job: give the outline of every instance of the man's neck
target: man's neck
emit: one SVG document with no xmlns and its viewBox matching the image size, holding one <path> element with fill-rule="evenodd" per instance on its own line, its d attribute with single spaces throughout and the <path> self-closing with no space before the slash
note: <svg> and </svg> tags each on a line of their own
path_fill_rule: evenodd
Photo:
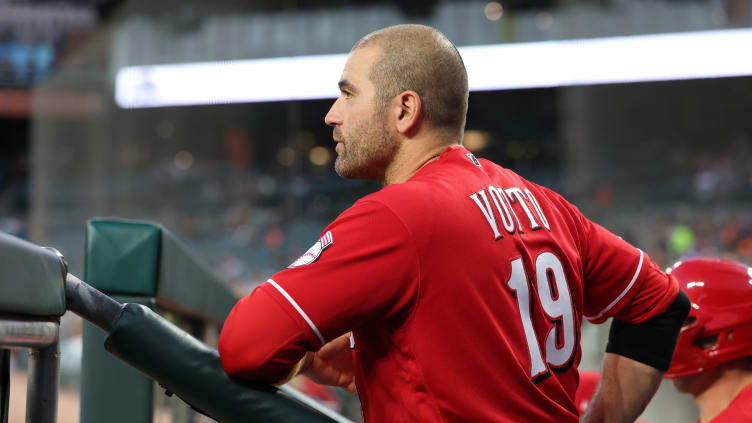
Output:
<svg viewBox="0 0 752 423">
<path fill-rule="evenodd" d="M 695 396 L 695 400 L 698 405 L 700 412 L 700 423 L 708 423 L 725 409 L 726 409 L 736 396 L 746 387 L 752 382 L 752 371 L 745 369 L 733 368 L 724 371 L 718 379 L 710 385 L 702 392 Z"/>
<path fill-rule="evenodd" d="M 443 143 L 430 139 L 409 139 L 403 141 L 402 146 L 396 155 L 390 166 L 385 170 L 384 180 L 380 182 L 382 186 L 406 182 L 422 168 L 428 164 L 438 159 L 441 154 L 448 147 L 453 145 L 457 146 L 459 143 Z"/>
</svg>

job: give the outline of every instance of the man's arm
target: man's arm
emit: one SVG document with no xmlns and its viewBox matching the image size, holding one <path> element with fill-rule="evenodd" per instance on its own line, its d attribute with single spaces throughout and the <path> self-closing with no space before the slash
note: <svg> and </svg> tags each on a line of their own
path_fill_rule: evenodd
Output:
<svg viewBox="0 0 752 423">
<path fill-rule="evenodd" d="M 634 422 L 644 409 L 657 390 L 663 375 L 670 365 L 679 331 L 689 313 L 690 303 L 688 297 L 680 291 L 667 310 L 652 319 L 639 324 L 626 323 L 615 319 L 612 324 L 599 387 L 581 422 L 588 423 L 604 422 L 611 423 Z"/>
<path fill-rule="evenodd" d="M 282 384 L 306 366 L 305 373 L 316 380 L 350 389 L 352 366 L 349 338 L 341 336 L 369 322 L 387 318 L 402 312 L 412 305 L 417 292 L 419 270 L 416 250 L 409 232 L 397 215 L 381 203 L 370 201 L 359 201 L 328 227 L 325 233 L 303 257 L 307 258 L 279 272 L 237 303 L 226 320 L 219 338 L 218 349 L 223 366 L 228 375 L 274 384 Z M 349 369 L 330 379 L 328 371 L 342 369 L 349 365 Z"/>
<path fill-rule="evenodd" d="M 606 353 L 603 363 L 603 370 L 601 380 L 598 389 L 581 421 L 585 423 L 606 422 L 611 423 L 634 422 L 644 410 L 650 400 L 657 390 L 663 377 L 664 372 L 650 366 L 616 354 Z"/>
<path fill-rule="evenodd" d="M 225 322 L 218 344 L 221 362 L 226 372 L 231 376 L 245 378 L 279 386 L 286 383 L 298 374 L 303 374 L 318 384 L 337 386 L 356 394 L 350 338 L 351 334 L 347 333 L 338 337 L 322 346 L 318 351 L 305 351 L 308 347 L 302 332 L 298 329 L 294 321 L 262 291 L 258 290 L 239 302 Z"/>
</svg>

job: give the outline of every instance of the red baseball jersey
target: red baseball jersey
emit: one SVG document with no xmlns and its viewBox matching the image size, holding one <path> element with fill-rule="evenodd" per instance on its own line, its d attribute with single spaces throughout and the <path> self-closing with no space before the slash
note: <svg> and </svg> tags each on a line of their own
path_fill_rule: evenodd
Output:
<svg viewBox="0 0 752 423">
<path fill-rule="evenodd" d="M 731 423 L 748 422 L 752 421 L 752 384 L 749 384 L 733 399 L 726 409 L 725 409 L 715 417 L 708 422 L 710 423 Z M 700 423 L 699 418 L 696 423 Z"/>
<path fill-rule="evenodd" d="M 355 379 L 365 421 L 371 422 L 577 422 L 579 413 L 573 399 L 578 383 L 577 366 L 580 360 L 580 326 L 583 315 L 596 324 L 614 316 L 626 322 L 640 323 L 664 311 L 676 296 L 679 287 L 641 251 L 586 218 L 561 196 L 487 160 L 478 160 L 462 147 L 448 147 L 436 161 L 430 162 L 405 183 L 390 185 L 356 202 L 325 229 L 320 240 L 288 268 L 280 272 L 238 303 L 226 322 L 220 340 L 220 356 L 231 375 L 273 379 L 284 375 L 306 350 L 314 350 L 343 333 L 353 331 Z"/>
<path fill-rule="evenodd" d="M 596 371 L 579 371 L 579 383 L 575 394 L 574 401 L 581 415 L 584 415 L 587 407 L 595 394 L 600 378 L 600 372 Z"/>
</svg>

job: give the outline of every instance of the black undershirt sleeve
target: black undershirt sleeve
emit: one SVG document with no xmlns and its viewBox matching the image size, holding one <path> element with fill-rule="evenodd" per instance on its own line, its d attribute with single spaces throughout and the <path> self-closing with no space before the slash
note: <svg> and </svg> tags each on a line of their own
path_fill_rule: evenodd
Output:
<svg viewBox="0 0 752 423">
<path fill-rule="evenodd" d="M 675 299 L 663 313 L 643 323 L 633 324 L 613 319 L 610 329 L 609 340 L 606 348 L 606 352 L 618 354 L 665 372 L 670 366 L 679 332 L 690 310 L 690 302 L 686 294 L 680 291 Z"/>
</svg>

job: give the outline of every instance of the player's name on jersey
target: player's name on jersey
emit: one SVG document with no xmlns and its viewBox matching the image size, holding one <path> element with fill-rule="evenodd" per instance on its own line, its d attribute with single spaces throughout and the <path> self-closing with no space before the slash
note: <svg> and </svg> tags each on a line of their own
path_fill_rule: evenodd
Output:
<svg viewBox="0 0 752 423">
<path fill-rule="evenodd" d="M 490 185 L 487 187 L 469 195 L 469 196 L 482 213 L 489 225 L 494 241 L 504 237 L 502 230 L 509 234 L 523 233 L 527 230 L 535 231 L 544 228 L 550 232 L 550 225 L 533 193 L 527 188 L 522 189 L 518 187 L 504 188 Z M 523 219 L 518 218 L 518 210 Z"/>
</svg>

